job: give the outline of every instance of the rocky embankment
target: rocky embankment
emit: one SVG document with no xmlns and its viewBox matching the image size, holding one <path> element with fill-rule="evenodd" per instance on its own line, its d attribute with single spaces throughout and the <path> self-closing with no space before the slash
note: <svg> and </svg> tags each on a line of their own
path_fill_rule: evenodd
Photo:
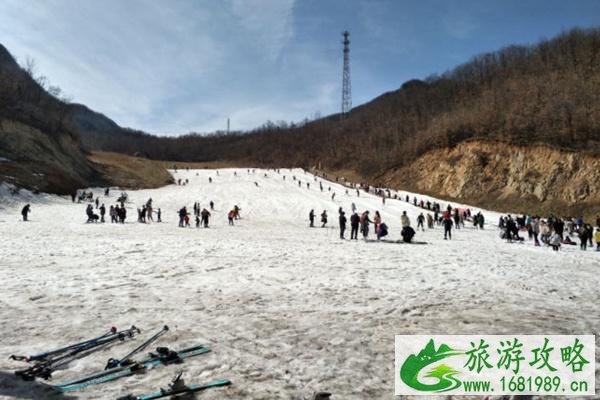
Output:
<svg viewBox="0 0 600 400">
<path fill-rule="evenodd" d="M 451 200 L 460 201 L 502 211 L 514 211 L 546 214 L 552 212 L 564 215 L 582 215 L 591 216 L 600 213 L 600 158 L 576 152 L 570 152 L 542 146 L 532 146 L 524 147 L 495 142 L 473 141 L 461 143 L 450 149 L 438 149 L 424 154 L 409 166 L 388 171 L 378 178 L 386 186 L 434 195 Z"/>
</svg>

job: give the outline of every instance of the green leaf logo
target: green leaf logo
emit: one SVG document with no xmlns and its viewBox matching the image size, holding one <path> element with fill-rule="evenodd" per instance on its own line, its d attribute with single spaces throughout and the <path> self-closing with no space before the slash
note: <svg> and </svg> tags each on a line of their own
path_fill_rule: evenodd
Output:
<svg viewBox="0 0 600 400">
<path fill-rule="evenodd" d="M 435 350 L 435 345 L 432 338 L 427 344 L 424 349 L 420 351 L 418 355 L 411 354 L 405 361 L 400 370 L 400 377 L 405 384 L 412 388 L 420 391 L 435 392 L 442 392 L 452 390 L 458 388 L 462 383 L 453 376 L 460 372 L 444 364 L 439 364 L 426 373 L 425 377 L 432 378 L 437 378 L 437 382 L 433 384 L 424 384 L 418 380 L 418 375 L 423 369 L 432 364 L 449 357 L 464 354 L 464 351 L 455 350 L 444 344 L 440 345 L 439 349 Z"/>
</svg>

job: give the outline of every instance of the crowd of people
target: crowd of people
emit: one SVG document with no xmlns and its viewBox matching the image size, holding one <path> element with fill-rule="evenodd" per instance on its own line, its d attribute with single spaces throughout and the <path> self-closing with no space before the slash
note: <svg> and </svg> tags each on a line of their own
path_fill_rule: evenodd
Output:
<svg viewBox="0 0 600 400">
<path fill-rule="evenodd" d="M 535 246 L 545 245 L 550 246 L 553 250 L 558 251 L 562 245 L 575 245 L 579 244 L 581 250 L 587 250 L 588 247 L 593 248 L 595 243 L 596 250 L 600 252 L 600 216 L 597 216 L 595 222 L 596 226 L 595 231 L 590 223 L 586 223 L 583 217 L 576 218 L 572 217 L 561 218 L 551 214 L 548 218 L 542 218 L 536 215 L 528 215 L 518 216 L 514 218 L 510 215 L 501 216 L 497 225 L 501 229 L 500 236 L 509 242 L 520 242 L 525 241 L 525 237 L 518 234 L 521 232 L 526 232 L 529 239 L 533 241 Z M 577 238 L 579 243 L 572 239 Z"/>
<path fill-rule="evenodd" d="M 547 218 L 534 215 L 512 216 L 501 216 L 498 222 L 501 237 L 509 242 L 525 242 L 525 233 L 535 246 L 546 245 L 557 251 L 564 245 L 578 245 L 583 251 L 590 247 L 600 251 L 600 216 L 596 217 L 595 228 L 581 217 L 577 218 L 570 217 L 562 218 L 551 215 Z M 460 229 L 470 224 L 477 229 L 485 229 L 485 216 L 480 212 L 474 213 L 468 208 L 454 207 L 449 204 L 443 209 L 439 202 L 407 195 L 401 196 L 389 189 L 372 187 L 364 184 L 352 184 L 341 178 L 342 185 L 346 186 L 346 194 L 350 195 L 348 189 L 356 189 L 356 197 L 360 197 L 361 190 L 381 198 L 384 206 L 387 198 L 406 202 L 423 210 L 416 218 L 416 225 L 414 229 L 405 210 L 400 217 L 401 237 L 404 242 L 412 242 L 417 232 L 434 229 L 436 225 L 443 228 L 443 240 L 452 240 L 453 229 Z M 377 210 L 373 214 L 368 210 L 359 213 L 354 202 L 350 204 L 351 211 L 348 218 L 342 207 L 338 208 L 338 222 L 340 239 L 345 239 L 347 225 L 350 224 L 350 240 L 358 240 L 358 233 L 367 241 L 372 228 L 377 240 L 380 240 L 388 235 L 389 229 Z M 127 194 L 123 191 L 119 196 L 115 205 L 110 205 L 108 211 L 100 196 L 95 196 L 92 191 L 84 190 L 72 193 L 71 198 L 73 202 L 88 202 L 86 209 L 87 222 L 105 223 L 107 210 L 111 223 L 125 223 L 127 212 L 125 205 Z M 139 223 L 162 222 L 162 213 L 160 208 L 155 209 L 151 197 L 137 210 Z M 201 207 L 199 202 L 193 203 L 193 214 L 196 227 L 208 228 L 210 219 L 215 209 L 215 203 L 211 200 L 208 204 L 209 209 Z M 293 174 L 292 178 L 301 188 L 305 182 L 306 189 L 310 189 L 310 179 L 318 183 L 319 192 L 331 192 L 331 200 L 335 201 L 335 191 L 314 176 L 304 182 Z M 180 227 L 190 227 L 190 215 L 185 206 L 178 211 Z M 233 225 L 240 217 L 240 208 L 236 205 L 226 214 L 229 225 Z M 326 209 L 320 213 L 321 227 L 325 228 L 330 220 Z M 24 221 L 28 220 L 32 208 L 26 203 L 21 212 Z M 309 226 L 314 228 L 316 218 L 315 209 L 309 211 Z M 176 179 L 177 185 L 187 185 L 190 180 Z M 105 188 L 104 193 L 105 197 L 110 197 L 110 188 Z M 247 174 L 255 174 L 255 169 L 248 169 Z M 335 177 L 335 182 L 340 182 L 340 177 Z M 208 177 L 209 183 L 213 182 L 212 177 Z M 233 172 L 234 177 L 238 177 L 237 172 Z M 280 170 L 273 170 L 280 174 Z"/>
</svg>

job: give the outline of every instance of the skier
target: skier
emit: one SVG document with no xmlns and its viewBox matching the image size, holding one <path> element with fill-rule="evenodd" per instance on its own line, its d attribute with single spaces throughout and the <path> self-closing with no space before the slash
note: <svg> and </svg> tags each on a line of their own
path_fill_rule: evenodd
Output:
<svg viewBox="0 0 600 400">
<path fill-rule="evenodd" d="M 326 226 L 327 222 L 327 214 L 325 209 L 321 215 L 322 228 L 324 228 Z"/>
<path fill-rule="evenodd" d="M 360 218 L 358 214 L 354 211 L 350 218 L 351 228 L 351 240 L 353 239 L 357 240 L 358 231 L 360 220 Z"/>
<path fill-rule="evenodd" d="M 354 202 L 353 203 L 352 201 L 351 206 L 352 213 L 355 213 L 356 211 L 356 206 Z"/>
<path fill-rule="evenodd" d="M 24 221 L 28 221 L 28 215 L 30 212 L 30 204 L 26 204 L 22 209 L 21 213 L 23 220 Z"/>
<path fill-rule="evenodd" d="M 234 225 L 235 210 L 234 212 L 233 208 L 228 214 L 228 224 L 232 226 Z"/>
<path fill-rule="evenodd" d="M 162 209 L 158 208 L 156 213 L 157 215 L 157 222 L 160 222 L 158 223 L 162 222 L 161 215 L 161 210 Z"/>
<path fill-rule="evenodd" d="M 335 193 L 333 193 L 331 199 L 333 201 L 334 201 L 335 195 Z"/>
<path fill-rule="evenodd" d="M 423 232 L 424 232 L 424 222 L 425 218 L 423 214 L 424 213 L 420 213 L 418 217 L 417 218 L 417 231 L 420 227 Z"/>
<path fill-rule="evenodd" d="M 234 213 L 235 211 L 234 219 L 236 219 L 236 220 L 241 218 L 240 215 L 241 208 L 236 205 L 234 205 Z"/>
<path fill-rule="evenodd" d="M 207 210 L 204 208 L 201 213 L 202 221 L 204 228 L 208 228 L 209 220 L 210 215 L 211 217 L 211 213 Z"/>
<path fill-rule="evenodd" d="M 314 223 L 315 217 L 314 209 L 310 209 L 312 210 L 309 213 L 309 219 L 310 223 L 309 227 L 314 227 Z"/>
<path fill-rule="evenodd" d="M 211 200 L 209 204 L 210 206 L 211 211 L 214 211 L 214 202 Z"/>
<path fill-rule="evenodd" d="M 100 222 L 103 223 L 105 222 L 105 217 L 106 209 L 104 204 L 102 204 L 100 208 L 100 215 L 101 217 Z"/>
<path fill-rule="evenodd" d="M 340 237 L 341 239 L 345 239 L 344 237 L 344 233 L 346 229 L 346 225 L 347 219 L 345 216 L 345 212 L 341 211 L 339 217 L 340 233 Z"/>
</svg>

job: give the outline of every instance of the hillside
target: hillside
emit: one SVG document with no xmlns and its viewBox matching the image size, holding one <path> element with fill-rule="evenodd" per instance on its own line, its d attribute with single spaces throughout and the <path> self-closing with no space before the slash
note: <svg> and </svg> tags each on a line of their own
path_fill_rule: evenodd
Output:
<svg viewBox="0 0 600 400">
<path fill-rule="evenodd" d="M 86 157 L 79 144 L 79 134 L 67 123 L 68 105 L 51 95 L 23 69 L 17 63 L 7 50 L 0 44 L 0 156 L 3 160 L 0 164 L 0 180 L 31 189 L 59 193 L 66 193 L 83 186 L 98 179 L 98 174 Z"/>
<path fill-rule="evenodd" d="M 4 47 L 0 44 L 0 181 L 31 190 L 62 194 L 70 193 L 79 188 L 100 185 L 111 185 L 138 188 L 151 188 L 170 183 L 171 178 L 162 165 L 133 157 L 98 154 L 91 156 L 84 147 L 94 147 L 88 143 L 96 133 L 106 138 L 126 131 L 104 115 L 95 112 L 83 105 L 67 103 L 55 93 L 61 93 L 41 79 L 34 77 L 32 71 L 22 68 Z"/>
<path fill-rule="evenodd" d="M 206 137 L 189 135 L 178 138 L 162 138 L 131 132 L 121 136 L 96 134 L 92 139 L 97 149 L 129 153 L 140 152 L 156 159 L 191 161 L 227 160 L 231 163 L 278 167 L 297 166 L 318 168 L 334 173 L 342 171 L 363 181 L 402 188 L 412 188 L 451 199 L 474 201 L 482 205 L 504 208 L 503 203 L 509 200 L 521 211 L 536 212 L 553 209 L 558 212 L 591 212 L 590 208 L 600 207 L 600 183 L 593 169 L 572 183 L 569 178 L 588 166 L 597 164 L 600 153 L 600 29 L 582 30 L 576 29 L 532 46 L 510 46 L 493 53 L 484 54 L 439 76 L 406 82 L 400 89 L 385 94 L 355 109 L 345 118 L 333 115 L 305 125 L 282 129 L 274 126 L 266 127 L 247 134 L 218 135 Z M 468 163 L 469 185 L 454 184 L 468 179 L 460 173 L 465 165 L 456 165 L 460 158 L 469 156 L 472 146 L 463 144 L 474 140 L 481 144 L 485 157 L 502 156 L 501 170 Z M 553 160 L 585 159 L 586 163 L 570 163 L 554 172 L 556 164 L 533 166 L 538 158 L 546 153 L 540 147 L 552 149 Z M 511 182 L 511 191 L 499 190 L 506 181 Z M 513 163 L 515 157 L 530 159 L 528 163 Z M 568 189 L 554 186 L 571 182 Z M 535 189 L 530 187 L 541 184 L 547 187 Z"/>
</svg>

